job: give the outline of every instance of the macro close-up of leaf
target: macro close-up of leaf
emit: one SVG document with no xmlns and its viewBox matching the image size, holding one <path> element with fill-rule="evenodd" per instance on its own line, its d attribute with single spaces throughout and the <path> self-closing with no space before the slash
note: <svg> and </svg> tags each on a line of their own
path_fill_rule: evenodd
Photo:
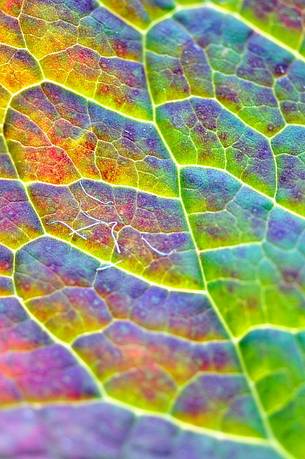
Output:
<svg viewBox="0 0 305 459">
<path fill-rule="evenodd" d="M 305 459 L 305 0 L 0 0 L 0 459 Z"/>
</svg>

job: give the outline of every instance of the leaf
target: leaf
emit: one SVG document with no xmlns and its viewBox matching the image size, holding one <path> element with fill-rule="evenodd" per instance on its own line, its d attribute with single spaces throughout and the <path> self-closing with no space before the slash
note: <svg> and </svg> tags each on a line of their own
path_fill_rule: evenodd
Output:
<svg viewBox="0 0 305 459">
<path fill-rule="evenodd" d="M 231 0 L 198 1 L 186 0 L 12 0 L 0 0 L 0 399 L 1 457 L 86 458 L 96 458 L 255 459 L 304 458 L 305 356 L 305 82 L 304 7 L 301 1 Z"/>
</svg>

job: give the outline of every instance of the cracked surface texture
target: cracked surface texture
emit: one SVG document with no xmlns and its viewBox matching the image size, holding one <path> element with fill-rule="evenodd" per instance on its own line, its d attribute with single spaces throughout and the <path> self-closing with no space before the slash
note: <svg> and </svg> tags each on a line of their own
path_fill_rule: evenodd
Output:
<svg viewBox="0 0 305 459">
<path fill-rule="evenodd" d="M 10 459 L 305 459 L 305 1 L 299 0 L 0 0 L 0 458 Z"/>
</svg>

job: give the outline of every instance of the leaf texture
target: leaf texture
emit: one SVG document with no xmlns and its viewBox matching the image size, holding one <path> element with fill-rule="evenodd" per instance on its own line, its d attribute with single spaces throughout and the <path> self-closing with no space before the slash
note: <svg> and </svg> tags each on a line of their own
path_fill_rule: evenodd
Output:
<svg viewBox="0 0 305 459">
<path fill-rule="evenodd" d="M 200 459 L 304 459 L 305 455 L 305 44 L 305 3 L 301 0 L 119 0 L 0 0 L 0 458 L 116 459 Z"/>
</svg>

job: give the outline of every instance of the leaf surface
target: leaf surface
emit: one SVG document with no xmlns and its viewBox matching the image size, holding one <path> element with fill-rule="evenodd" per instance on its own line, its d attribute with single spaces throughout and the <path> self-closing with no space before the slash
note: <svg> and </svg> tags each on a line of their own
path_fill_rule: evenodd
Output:
<svg viewBox="0 0 305 459">
<path fill-rule="evenodd" d="M 0 395 L 1 457 L 86 458 L 245 459 L 303 459 L 305 455 L 305 333 L 305 58 L 304 23 L 305 5 L 299 0 L 284 1 L 220 0 L 195 2 L 188 0 L 12 0 L 0 0 Z"/>
</svg>

